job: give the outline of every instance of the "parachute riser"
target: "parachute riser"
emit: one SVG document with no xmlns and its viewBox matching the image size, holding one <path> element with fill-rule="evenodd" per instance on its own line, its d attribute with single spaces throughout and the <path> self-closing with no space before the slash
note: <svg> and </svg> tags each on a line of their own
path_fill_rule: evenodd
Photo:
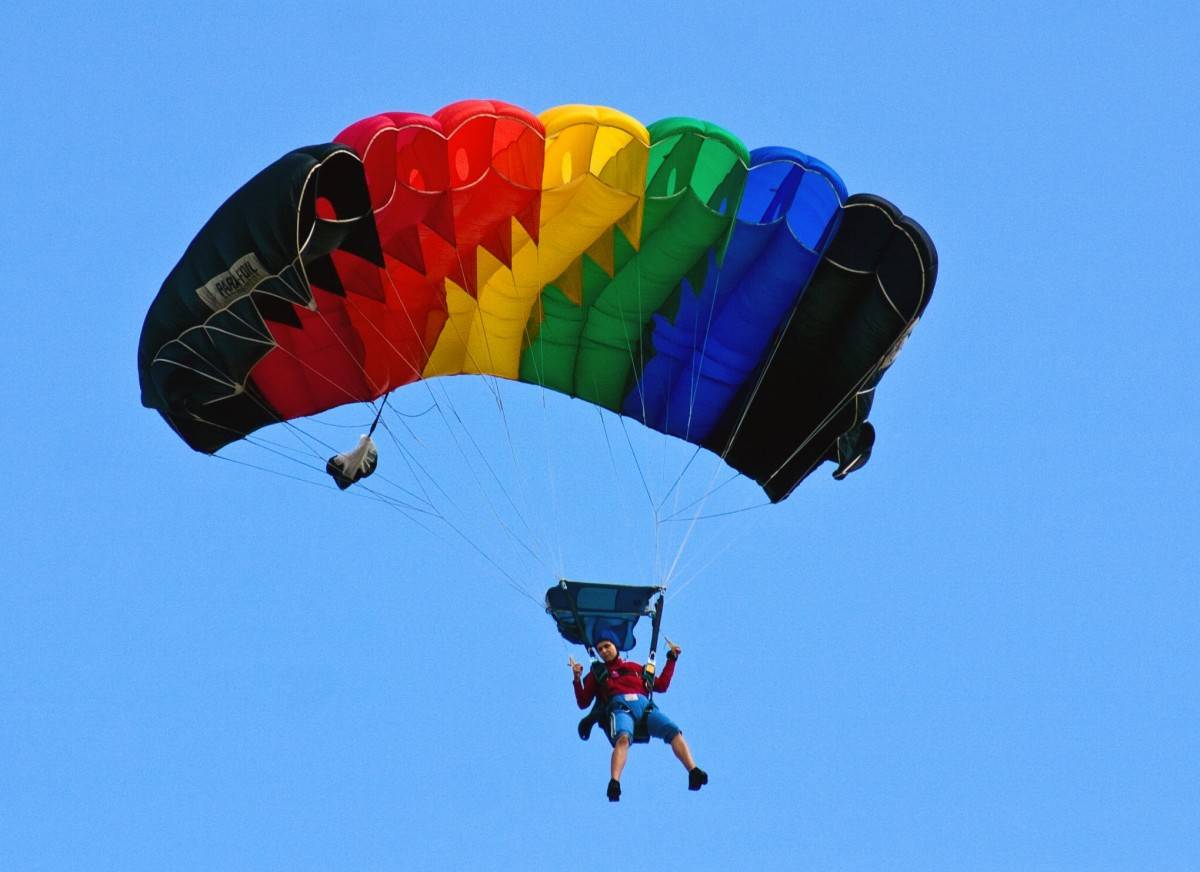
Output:
<svg viewBox="0 0 1200 872">
<path fill-rule="evenodd" d="M 652 636 L 650 644 L 650 649 L 647 661 L 643 669 L 643 680 L 646 686 L 647 699 L 652 700 L 654 686 L 656 667 L 655 661 L 664 605 L 664 595 L 660 593 L 655 605 L 652 620 Z"/>
</svg>

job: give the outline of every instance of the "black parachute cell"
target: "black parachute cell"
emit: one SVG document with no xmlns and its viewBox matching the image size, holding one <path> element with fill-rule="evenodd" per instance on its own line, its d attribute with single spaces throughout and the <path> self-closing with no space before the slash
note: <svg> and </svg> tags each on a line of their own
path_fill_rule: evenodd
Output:
<svg viewBox="0 0 1200 872">
<path fill-rule="evenodd" d="M 704 444 L 734 467 L 759 482 L 774 503 L 782 500 L 825 459 L 848 465 L 837 449 L 839 437 L 864 425 L 874 389 L 928 303 L 936 279 L 937 257 L 933 243 L 918 223 L 902 215 L 890 202 L 874 195 L 858 194 L 847 199 L 839 229 L 759 375 L 751 381 Z M 849 467 L 861 466 L 875 437 L 871 430 L 862 461 Z"/>
<path fill-rule="evenodd" d="M 280 417 L 249 379 L 250 370 L 276 345 L 265 319 L 291 324 L 295 321 L 293 305 L 305 307 L 313 301 L 306 267 L 325 258 L 334 248 L 362 249 L 361 256 L 381 262 L 361 163 L 353 151 L 336 143 L 296 149 L 267 167 L 226 200 L 197 235 L 161 287 L 146 316 L 137 354 L 142 405 L 156 409 L 191 447 L 209 453 Z M 327 201 L 338 217 L 351 216 L 351 220 L 326 221 L 318 216 L 317 198 Z"/>
</svg>

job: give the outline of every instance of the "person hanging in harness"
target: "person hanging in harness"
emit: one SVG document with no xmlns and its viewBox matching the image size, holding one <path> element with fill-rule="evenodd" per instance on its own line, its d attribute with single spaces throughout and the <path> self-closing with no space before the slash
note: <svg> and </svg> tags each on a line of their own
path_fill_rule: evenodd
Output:
<svg viewBox="0 0 1200 872">
<path fill-rule="evenodd" d="M 647 698 L 647 691 L 664 692 L 668 689 L 681 648 L 668 640 L 667 664 L 656 678 L 640 664 L 619 657 L 617 634 L 610 630 L 603 630 L 597 634 L 595 649 L 602 659 L 583 677 L 584 666 L 570 657 L 568 662 L 573 672 L 574 693 L 579 708 L 584 709 L 595 702 L 594 717 L 606 721 L 606 732 L 613 747 L 607 796 L 610 801 L 620 801 L 620 778 L 627 759 L 630 742 L 637 738 L 644 742 L 650 737 L 660 738 L 669 745 L 688 773 L 688 789 L 696 791 L 709 781 L 707 774 L 697 766 L 680 729 Z M 580 736 L 586 738 L 593 722 L 586 718 L 580 725 Z"/>
</svg>

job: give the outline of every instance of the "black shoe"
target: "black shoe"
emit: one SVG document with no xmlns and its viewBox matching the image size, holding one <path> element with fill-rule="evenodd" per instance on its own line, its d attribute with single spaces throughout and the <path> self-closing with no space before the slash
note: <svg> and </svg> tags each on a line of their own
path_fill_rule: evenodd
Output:
<svg viewBox="0 0 1200 872">
<path fill-rule="evenodd" d="M 616 779 L 610 779 L 607 790 L 607 796 L 610 802 L 618 802 L 620 799 L 621 791 L 620 782 Z"/>
<path fill-rule="evenodd" d="M 688 774 L 688 789 L 692 791 L 699 791 L 703 785 L 708 783 L 708 777 L 706 773 L 698 767 L 693 767 Z"/>
</svg>

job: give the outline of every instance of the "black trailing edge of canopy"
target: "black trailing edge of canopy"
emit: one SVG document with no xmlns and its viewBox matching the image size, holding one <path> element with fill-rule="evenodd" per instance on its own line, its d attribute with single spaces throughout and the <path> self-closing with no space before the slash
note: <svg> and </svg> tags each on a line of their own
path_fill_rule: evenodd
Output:
<svg viewBox="0 0 1200 872">
<path fill-rule="evenodd" d="M 276 346 L 266 321 L 298 325 L 296 308 L 311 305 L 313 276 L 333 273 L 328 255 L 337 248 L 383 264 L 361 162 L 348 147 L 333 143 L 295 149 L 260 172 L 223 203 L 199 232 L 162 285 L 146 316 L 137 352 L 142 405 L 157 410 L 190 447 L 202 452 L 212 452 L 281 417 L 248 381 L 252 368 Z M 250 254 L 257 260 L 247 287 L 235 290 L 226 305 L 207 303 L 199 289 L 232 270 Z M 326 220 L 318 216 L 318 197 L 338 220 Z"/>
<path fill-rule="evenodd" d="M 783 499 L 825 459 L 836 462 L 838 479 L 865 463 L 875 439 L 874 429 L 866 420 L 876 386 L 929 301 L 936 280 L 937 256 L 933 243 L 922 227 L 880 196 L 858 193 L 847 200 L 838 231 L 767 358 L 703 444 L 741 472 L 759 482 L 774 503 Z"/>
</svg>

